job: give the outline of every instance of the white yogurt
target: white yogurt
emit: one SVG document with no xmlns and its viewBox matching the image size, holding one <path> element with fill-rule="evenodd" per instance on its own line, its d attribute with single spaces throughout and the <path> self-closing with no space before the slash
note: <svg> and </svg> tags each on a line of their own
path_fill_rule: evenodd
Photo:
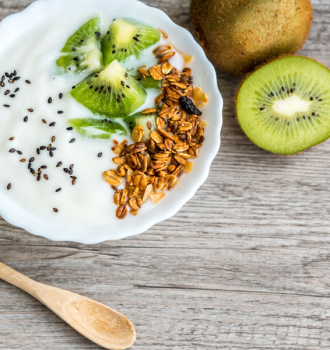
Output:
<svg viewBox="0 0 330 350">
<path fill-rule="evenodd" d="M 92 113 L 74 100 L 69 94 L 71 88 L 85 78 L 84 74 L 69 74 L 57 75 L 57 68 L 55 62 L 68 37 L 85 22 L 96 14 L 91 13 L 89 18 L 83 15 L 65 16 L 58 24 L 58 18 L 48 19 L 42 27 L 36 27 L 14 42 L 9 50 L 1 53 L 0 60 L 1 74 L 5 72 L 11 73 L 16 69 L 21 79 L 14 84 L 8 84 L 0 90 L 0 169 L 0 186 L 6 187 L 8 183 L 12 184 L 11 190 L 3 194 L 13 200 L 26 211 L 52 222 L 76 222 L 88 224 L 106 225 L 114 220 L 116 208 L 113 202 L 113 191 L 103 179 L 102 172 L 116 167 L 111 160 L 115 155 L 111 150 L 113 141 L 101 141 L 82 137 L 75 131 L 67 131 L 68 119 L 91 117 Z M 154 47 L 165 42 L 163 40 L 147 50 L 139 60 L 130 60 L 124 64 L 127 69 L 137 68 L 145 64 L 149 67 L 157 63 L 152 51 Z M 28 162 L 31 157 L 35 158 L 32 167 L 36 170 L 44 164 L 48 168 L 42 172 L 50 177 L 47 182 L 43 177 L 39 183 L 28 169 Z M 37 155 L 36 149 L 42 145 L 47 146 L 51 143 L 56 149 L 52 159 L 46 150 Z M 150 89 L 145 105 L 138 110 L 154 106 L 154 99 L 158 93 Z M 117 12 L 112 19 L 101 14 L 104 35 L 113 19 L 120 17 Z M 74 174 L 78 179 L 74 187 L 71 182 L 70 175 L 63 171 L 64 167 L 68 168 L 74 163 Z M 183 69 L 183 60 L 178 53 L 170 62 L 179 69 Z M 12 148 L 22 151 L 23 155 L 8 153 Z M 10 97 L 18 86 L 20 89 L 15 98 Z M 60 92 L 64 95 L 63 100 L 58 99 Z M 51 136 L 56 136 L 56 142 L 51 142 Z M 4 93 L 9 88 L 10 94 L 4 97 Z M 169 38 L 168 43 L 175 42 L 175 38 Z M 50 96 L 53 100 L 52 105 L 47 102 Z M 56 168 L 57 162 L 63 162 L 62 166 Z M 24 116 L 28 116 L 28 122 L 23 122 Z M 48 125 L 53 122 L 57 123 L 53 128 Z M 24 164 L 19 161 L 23 158 L 27 159 Z M 15 141 L 9 141 L 9 137 L 15 137 Z M 60 212 L 54 213 L 53 208 L 57 208 Z M 26 78 L 31 81 L 30 85 L 25 82 Z M 114 137 L 120 142 L 124 138 Z M 7 103 L 11 108 L 2 107 Z M 98 158 L 100 151 L 104 156 Z M 75 143 L 69 143 L 75 137 Z M 42 119 L 46 120 L 47 124 L 42 123 Z M 54 192 L 61 187 L 61 192 Z M 64 110 L 62 115 L 57 113 Z M 28 112 L 31 107 L 34 111 Z M 141 210 L 147 210 L 148 206 Z"/>
</svg>

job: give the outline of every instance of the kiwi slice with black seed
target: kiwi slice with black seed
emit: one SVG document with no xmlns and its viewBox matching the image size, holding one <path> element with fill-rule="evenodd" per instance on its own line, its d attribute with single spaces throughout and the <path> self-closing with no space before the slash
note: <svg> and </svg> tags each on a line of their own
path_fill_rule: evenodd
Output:
<svg viewBox="0 0 330 350">
<path fill-rule="evenodd" d="M 102 41 L 102 49 L 105 66 L 114 60 L 123 61 L 127 58 L 134 55 L 137 59 L 143 50 L 156 43 L 160 40 L 161 36 L 160 31 L 130 19 L 116 19 L 110 26 L 109 31 Z"/>
<path fill-rule="evenodd" d="M 121 135 L 126 136 L 127 132 L 126 130 L 120 123 L 107 119 L 85 118 L 87 119 L 73 119 L 69 120 L 69 124 L 77 130 L 82 136 L 97 139 L 102 139 L 106 140 L 110 139 L 113 135 L 117 135 L 117 136 Z"/>
<path fill-rule="evenodd" d="M 88 77 L 75 87 L 70 93 L 77 101 L 94 113 L 97 114 L 109 116 L 122 117 L 129 115 L 146 102 L 147 91 L 133 78 L 128 74 L 123 66 L 116 60 L 115 60 L 105 69 Z"/>
<path fill-rule="evenodd" d="M 94 72 L 101 69 L 102 61 L 102 55 L 100 49 L 100 17 L 94 17 L 82 26 L 70 37 L 61 51 L 61 55 L 56 62 L 61 69 L 66 72 L 70 71 L 77 73 L 86 70 L 90 72 Z"/>
<path fill-rule="evenodd" d="M 279 59 L 264 66 L 250 75 L 243 83 L 237 95 L 237 117 L 240 125 L 247 136 L 258 146 L 273 153 L 290 155 L 295 154 L 327 140 L 330 136 L 330 70 L 314 60 L 305 57 L 293 56 Z"/>
<path fill-rule="evenodd" d="M 133 131 L 136 126 L 139 126 L 143 127 L 144 131 L 143 137 L 141 141 L 146 142 L 150 137 L 150 133 L 151 131 L 155 131 L 157 130 L 156 123 L 157 114 L 155 113 L 145 115 L 141 113 L 137 113 L 135 114 L 124 118 L 124 121 L 128 126 L 131 132 L 133 132 Z"/>
</svg>

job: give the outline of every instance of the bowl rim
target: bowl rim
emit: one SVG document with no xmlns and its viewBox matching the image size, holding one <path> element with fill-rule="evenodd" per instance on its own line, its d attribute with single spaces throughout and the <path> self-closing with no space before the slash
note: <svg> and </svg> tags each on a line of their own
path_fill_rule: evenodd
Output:
<svg viewBox="0 0 330 350">
<path fill-rule="evenodd" d="M 8 205 L 0 205 L 0 215 L 9 223 L 25 230 L 37 236 L 43 237 L 53 241 L 63 241 L 80 243 L 85 244 L 97 244 L 105 241 L 122 239 L 140 234 L 145 232 L 158 223 L 166 220 L 177 214 L 180 210 L 195 194 L 208 178 L 212 163 L 219 151 L 221 143 L 221 138 L 220 134 L 223 122 L 223 99 L 218 88 L 216 71 L 202 48 L 195 40 L 193 36 L 189 31 L 173 22 L 167 14 L 160 10 L 145 4 L 137 0 L 120 0 L 123 5 L 127 4 L 138 7 L 156 15 L 169 25 L 176 27 L 176 31 L 184 39 L 195 44 L 195 52 L 203 62 L 203 67 L 209 79 L 208 88 L 216 98 L 213 114 L 217 116 L 212 122 L 211 136 L 214 143 L 212 149 L 209 149 L 203 156 L 203 169 L 195 167 L 194 170 L 196 173 L 194 184 L 185 194 L 178 198 L 176 196 L 170 206 L 164 212 L 159 210 L 157 215 L 150 215 L 138 225 L 123 225 L 123 229 L 114 237 L 110 237 L 107 233 L 111 225 L 95 227 L 95 230 L 102 230 L 103 233 L 96 236 L 92 234 L 79 237 L 69 236 L 65 240 L 57 235 L 58 228 L 53 225 L 48 225 L 46 221 L 37 224 L 33 219 L 29 221 L 29 217 L 25 217 L 23 223 L 22 216 L 16 214 L 17 207 Z M 42 10 L 44 5 L 55 3 L 60 6 L 68 0 L 37 0 L 19 12 L 8 16 L 1 21 L 0 26 L 0 31 L 6 30 L 6 27 L 14 27 L 19 20 L 22 24 L 26 23 L 25 17 L 34 22 L 30 19 L 37 15 Z M 86 0 L 79 0 L 80 4 L 88 1 Z M 84 226 L 80 225 L 83 231 Z"/>
</svg>

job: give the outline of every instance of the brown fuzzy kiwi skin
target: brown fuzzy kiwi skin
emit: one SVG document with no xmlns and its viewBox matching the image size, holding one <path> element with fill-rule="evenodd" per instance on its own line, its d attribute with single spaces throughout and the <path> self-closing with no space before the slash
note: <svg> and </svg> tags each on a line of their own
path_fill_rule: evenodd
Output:
<svg viewBox="0 0 330 350">
<path fill-rule="evenodd" d="M 294 57 L 298 57 L 307 58 L 313 61 L 330 70 L 330 68 L 324 65 L 315 59 L 311 58 L 307 56 L 297 55 L 284 55 L 274 59 L 269 59 L 266 63 L 259 66 L 245 76 L 240 83 L 236 91 L 234 99 L 235 105 L 235 118 L 240 128 L 243 133 L 251 143 L 259 148 L 264 150 L 266 152 L 277 155 L 286 156 L 292 156 L 300 154 L 308 149 L 313 148 L 321 144 L 327 140 L 322 141 L 319 143 L 311 147 L 309 147 L 295 154 L 287 154 L 287 155 L 279 153 L 269 151 L 262 148 L 255 144 L 245 133 L 240 123 L 238 118 L 237 103 L 239 93 L 243 85 L 248 78 L 254 73 L 261 68 L 265 66 L 270 63 L 280 60 L 284 58 Z"/>
<path fill-rule="evenodd" d="M 243 75 L 272 58 L 276 58 L 283 55 L 293 55 L 302 48 L 308 37 L 313 19 L 312 14 L 313 10 L 310 0 L 192 0 L 190 11 L 192 23 L 200 40 L 200 43 L 211 60 L 221 70 L 233 75 Z"/>
</svg>

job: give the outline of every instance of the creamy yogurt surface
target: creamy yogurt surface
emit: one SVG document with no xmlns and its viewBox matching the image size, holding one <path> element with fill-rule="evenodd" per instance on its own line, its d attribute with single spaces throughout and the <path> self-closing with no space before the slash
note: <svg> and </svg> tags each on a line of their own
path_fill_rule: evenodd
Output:
<svg viewBox="0 0 330 350">
<path fill-rule="evenodd" d="M 102 176 L 103 172 L 115 167 L 111 159 L 116 156 L 112 151 L 113 141 L 103 141 L 81 137 L 75 130 L 68 130 L 68 119 L 93 117 L 92 113 L 71 97 L 69 93 L 73 87 L 84 79 L 89 74 L 58 74 L 56 63 L 60 51 L 70 35 L 74 33 L 79 27 L 95 15 L 100 15 L 102 23 L 102 36 L 106 33 L 113 19 L 128 17 L 123 8 L 117 7 L 114 11 L 108 10 L 88 14 L 80 12 L 74 14 L 56 15 L 52 18 L 47 18 L 13 42 L 11 46 L 0 54 L 0 77 L 6 72 L 10 73 L 16 70 L 19 80 L 10 85 L 5 79 L 5 86 L 0 89 L 0 168 L 0 184 L 4 189 L 10 182 L 11 190 L 1 192 L 2 200 L 6 199 L 15 201 L 17 205 L 27 212 L 41 217 L 49 222 L 77 222 L 88 225 L 106 225 L 116 220 L 116 207 L 113 201 L 113 192 Z M 122 64 L 129 70 L 135 70 L 143 65 L 152 66 L 158 62 L 152 52 L 153 48 L 164 43 L 175 43 L 180 38 L 170 37 L 166 41 L 162 38 L 160 42 L 146 50 L 139 59 L 131 58 Z M 39 182 L 27 167 L 31 157 L 35 158 L 31 166 L 36 172 L 40 166 L 48 166 L 41 172 L 48 175 L 48 181 L 42 177 Z M 160 91 L 148 90 L 147 102 L 136 111 L 154 107 L 154 100 Z M 172 65 L 181 70 L 185 64 L 179 53 L 170 60 Z M 74 187 L 69 174 L 64 172 L 63 168 L 68 168 L 73 165 L 73 176 L 78 177 Z M 39 156 L 36 149 L 52 144 L 54 156 L 50 158 L 48 150 L 41 150 Z M 155 205 L 148 203 L 140 212 L 149 210 Z M 119 142 L 125 139 L 131 142 L 130 137 L 114 137 Z M 146 18 L 136 18 L 143 23 L 151 25 Z M 4 95 L 6 90 L 10 90 L 9 95 Z M 53 208 L 58 208 L 58 213 L 53 212 Z M 10 149 L 15 149 L 16 153 L 10 153 Z M 63 98 L 59 99 L 59 94 L 63 94 Z M 55 142 L 50 141 L 55 135 Z M 24 157 L 27 162 L 20 162 Z M 56 167 L 60 161 L 62 166 Z M 103 157 L 97 157 L 101 152 Z M 18 155 L 17 150 L 23 153 Z M 20 91 L 14 92 L 18 87 Z M 48 102 L 51 97 L 52 103 Z"/>
</svg>

